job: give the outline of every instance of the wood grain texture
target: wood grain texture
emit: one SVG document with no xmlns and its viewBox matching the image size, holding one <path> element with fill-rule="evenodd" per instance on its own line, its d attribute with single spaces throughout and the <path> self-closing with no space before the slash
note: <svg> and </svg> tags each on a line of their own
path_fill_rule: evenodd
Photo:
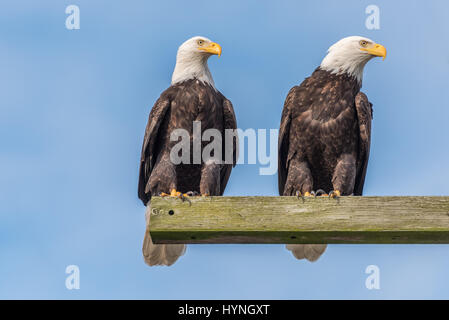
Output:
<svg viewBox="0 0 449 320">
<path fill-rule="evenodd" d="M 349 244 L 412 243 L 416 244 L 449 243 L 449 197 L 342 197 L 338 200 L 324 198 L 307 198 L 303 201 L 294 197 L 229 197 L 191 198 L 191 203 L 172 198 L 153 197 L 151 201 L 151 220 L 150 232 L 154 243 L 287 243 L 309 244 L 332 243 Z"/>
</svg>

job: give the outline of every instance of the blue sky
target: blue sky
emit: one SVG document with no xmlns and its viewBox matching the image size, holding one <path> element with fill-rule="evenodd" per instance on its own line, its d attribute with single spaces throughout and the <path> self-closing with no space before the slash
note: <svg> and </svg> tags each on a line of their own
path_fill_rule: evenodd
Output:
<svg viewBox="0 0 449 320">
<path fill-rule="evenodd" d="M 166 1 L 162 2 L 138 1 L 117 2 L 77 0 L 73 1 L 10 1 L 1 3 L 0 17 L 0 298 L 149 298 L 262 298 L 271 299 L 348 298 L 449 298 L 449 245 L 331 245 L 317 263 L 298 261 L 281 245 L 191 245 L 184 256 L 171 268 L 149 268 L 142 262 L 141 247 L 144 231 L 144 208 L 137 198 L 138 167 L 142 138 L 150 108 L 163 90 L 169 85 L 177 48 L 186 39 L 196 35 L 204 35 L 221 44 L 224 50 L 221 58 L 212 57 L 209 63 L 217 87 L 233 102 L 240 128 L 278 128 L 284 99 L 289 89 L 299 83 L 319 65 L 328 47 L 341 38 L 351 35 L 363 35 L 385 45 L 388 50 L 387 60 L 372 60 L 365 70 L 363 90 L 374 105 L 374 117 L 371 155 L 365 188 L 366 195 L 448 195 L 449 87 L 449 4 L 445 1 L 308 1 Z M 233 171 L 225 195 L 277 195 L 277 176 L 259 176 L 259 165 L 240 165 Z M 68 31 L 65 27 L 65 7 L 71 4 L 79 5 L 81 13 L 81 30 Z M 72 264 L 79 265 L 81 274 L 81 290 L 65 289 L 65 267 Z M 380 266 L 381 290 L 365 289 L 365 268 L 372 264 Z M 367 30 L 365 9 L 370 3 L 380 6 L 381 30 Z"/>
</svg>

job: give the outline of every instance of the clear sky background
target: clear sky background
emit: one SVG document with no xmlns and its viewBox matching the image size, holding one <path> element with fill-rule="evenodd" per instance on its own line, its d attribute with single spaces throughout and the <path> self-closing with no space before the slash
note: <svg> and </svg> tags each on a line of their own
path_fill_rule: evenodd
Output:
<svg viewBox="0 0 449 320">
<path fill-rule="evenodd" d="M 374 116 L 371 155 L 365 187 L 365 195 L 449 195 L 449 80 L 449 3 L 445 1 L 277 1 L 69 1 L 18 1 L 3 1 L 0 7 L 0 298 L 57 298 L 68 299 L 91 298 L 264 298 L 268 299 L 339 298 L 449 298 L 449 245 L 330 245 L 318 263 L 298 261 L 281 245 L 191 245 L 174 266 L 150 268 L 143 263 L 141 248 L 145 227 L 143 206 L 137 196 L 138 165 L 143 135 L 149 111 L 161 92 L 169 86 L 177 48 L 185 40 L 196 35 L 205 35 L 223 46 L 222 58 L 212 57 L 209 63 L 217 88 L 233 102 L 240 128 L 278 128 L 284 99 L 290 88 L 299 83 L 319 65 L 329 46 L 341 38 L 352 35 L 366 36 L 386 46 L 389 57 L 371 61 L 365 70 L 363 90 L 374 105 Z M 259 176 L 259 165 L 240 165 L 233 171 L 225 195 L 277 195 L 277 176 Z M 65 28 L 65 7 L 71 4 L 79 5 L 81 12 L 81 29 L 70 31 Z M 365 268 L 370 264 L 379 265 L 381 290 L 365 289 Z M 67 290 L 65 268 L 72 264 L 79 265 L 81 274 L 81 290 Z M 365 9 L 370 3 L 380 6 L 380 30 L 367 30 Z"/>
</svg>

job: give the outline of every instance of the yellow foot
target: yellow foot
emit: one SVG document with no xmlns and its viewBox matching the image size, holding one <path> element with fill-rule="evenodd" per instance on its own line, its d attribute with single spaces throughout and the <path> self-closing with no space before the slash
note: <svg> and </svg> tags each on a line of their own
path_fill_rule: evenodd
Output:
<svg viewBox="0 0 449 320">
<path fill-rule="evenodd" d="M 312 193 L 308 192 L 306 192 L 303 194 L 299 191 L 297 191 L 296 194 L 296 196 L 298 199 L 302 199 L 303 203 L 305 201 L 304 197 L 314 197 L 314 194 L 312 190 Z"/>
<path fill-rule="evenodd" d="M 180 192 L 175 189 L 172 189 L 170 194 L 164 193 L 163 192 L 159 195 L 162 197 L 171 197 L 182 198 L 186 198 L 190 196 L 190 194 L 188 193 L 184 193 L 184 194 Z"/>
<path fill-rule="evenodd" d="M 165 193 L 161 193 L 161 195 L 159 196 L 164 197 L 168 197 L 166 196 L 175 197 L 181 197 L 179 196 L 183 193 L 176 191 L 176 189 L 172 189 L 170 193 L 170 194 Z"/>
<path fill-rule="evenodd" d="M 303 195 L 299 190 L 298 192 L 297 190 L 296 195 L 298 198 L 301 197 L 314 197 L 314 194 L 312 190 L 312 193 L 308 192 L 305 192 Z"/>
<path fill-rule="evenodd" d="M 171 197 L 181 199 L 183 202 L 186 201 L 191 205 L 191 201 L 189 199 L 190 196 L 193 196 L 193 193 L 183 193 L 176 190 L 177 189 L 172 189 L 170 194 L 165 193 L 161 193 L 160 196 L 163 197 Z"/>
<path fill-rule="evenodd" d="M 338 190 L 333 190 L 335 191 L 331 191 L 329 195 L 330 198 L 334 198 L 337 199 L 341 196 L 341 192 Z"/>
</svg>

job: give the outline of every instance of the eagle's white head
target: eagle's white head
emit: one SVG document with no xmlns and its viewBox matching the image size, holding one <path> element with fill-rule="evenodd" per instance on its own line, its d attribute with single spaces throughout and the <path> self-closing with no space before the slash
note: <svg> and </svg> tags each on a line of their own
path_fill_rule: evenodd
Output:
<svg viewBox="0 0 449 320">
<path fill-rule="evenodd" d="M 356 78 L 361 84 L 363 77 L 363 71 L 365 66 L 368 61 L 377 56 L 385 58 L 387 53 L 385 47 L 367 38 L 356 36 L 352 36 L 340 40 L 329 48 L 327 56 L 323 60 L 321 64 L 321 69 L 326 70 L 335 74 L 341 74 L 346 73 Z"/>
<path fill-rule="evenodd" d="M 176 65 L 172 77 L 172 84 L 174 84 L 195 78 L 210 85 L 215 88 L 213 79 L 208 67 L 207 62 L 208 58 L 212 55 L 216 55 L 220 56 L 222 50 L 220 45 L 202 36 L 196 36 L 184 42 L 179 48 L 177 54 Z"/>
</svg>

